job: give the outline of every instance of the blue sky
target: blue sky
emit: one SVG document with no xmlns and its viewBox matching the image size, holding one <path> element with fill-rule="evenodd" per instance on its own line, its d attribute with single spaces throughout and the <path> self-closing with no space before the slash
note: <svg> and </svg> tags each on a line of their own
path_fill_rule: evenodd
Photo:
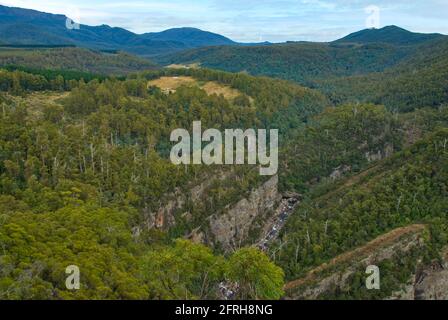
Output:
<svg viewBox="0 0 448 320">
<path fill-rule="evenodd" d="M 122 27 L 137 33 L 153 32 L 175 27 L 189 26 L 222 34 L 237 41 L 246 42 L 256 42 L 263 41 L 282 42 L 287 40 L 330 41 L 366 27 L 370 14 L 365 11 L 365 7 L 374 6 L 380 9 L 378 26 L 397 25 L 413 31 L 426 32 L 438 32 L 448 34 L 448 0 L 338 0 L 334 1 L 326 0 L 191 0 L 140 1 L 130 0 L 38 0 L 0 0 L 0 4 L 34 9 L 52 13 L 63 13 L 84 24 L 94 25 L 105 24 Z"/>
</svg>

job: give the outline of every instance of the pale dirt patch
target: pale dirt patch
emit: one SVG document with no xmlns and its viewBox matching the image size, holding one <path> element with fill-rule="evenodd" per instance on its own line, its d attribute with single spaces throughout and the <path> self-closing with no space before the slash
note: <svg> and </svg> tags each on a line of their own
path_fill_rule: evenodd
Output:
<svg viewBox="0 0 448 320">
<path fill-rule="evenodd" d="M 183 85 L 191 86 L 193 85 L 197 85 L 197 81 L 194 78 L 185 76 L 181 76 L 177 77 L 163 77 L 150 81 L 149 80 L 148 86 L 154 86 L 159 87 L 162 91 L 163 92 L 167 94 L 169 93 L 173 93 L 177 90 L 176 89 Z"/>
<path fill-rule="evenodd" d="M 202 86 L 202 89 L 206 91 L 209 95 L 215 94 L 219 96 L 219 95 L 223 95 L 225 99 L 232 100 L 241 95 L 241 92 L 237 90 L 227 86 L 222 85 L 216 82 L 208 82 Z"/>
<path fill-rule="evenodd" d="M 163 77 L 148 82 L 148 86 L 155 86 L 161 89 L 163 93 L 167 94 L 176 92 L 179 87 L 183 85 L 190 86 L 197 86 L 206 91 L 208 95 L 223 95 L 226 100 L 232 100 L 242 94 L 240 91 L 214 81 L 201 82 L 191 77 L 185 76 L 180 76 L 176 77 Z M 253 99 L 249 97 L 250 100 L 253 101 Z"/>
<path fill-rule="evenodd" d="M 185 64 L 187 65 L 179 64 L 172 64 L 167 66 L 166 68 L 173 69 L 193 69 L 200 68 L 200 64 L 198 63 L 195 63 L 191 64 Z"/>
</svg>

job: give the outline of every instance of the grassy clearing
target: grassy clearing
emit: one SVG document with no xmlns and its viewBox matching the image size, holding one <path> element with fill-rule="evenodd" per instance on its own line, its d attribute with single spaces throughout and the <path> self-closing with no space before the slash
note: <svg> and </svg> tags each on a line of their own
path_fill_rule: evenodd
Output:
<svg viewBox="0 0 448 320">
<path fill-rule="evenodd" d="M 210 95 L 214 94 L 219 95 L 223 95 L 226 99 L 231 100 L 237 97 L 242 94 L 241 92 L 237 90 L 227 86 L 222 85 L 216 82 L 206 82 L 202 87 L 203 91 L 204 90 Z"/>
<path fill-rule="evenodd" d="M 25 102 L 28 107 L 28 116 L 33 118 L 40 117 L 45 107 L 52 106 L 61 106 L 60 100 L 68 96 L 69 92 L 57 92 L 50 91 L 46 92 L 35 92 L 28 94 L 24 97 L 10 96 L 8 97 L 17 103 Z"/>
<path fill-rule="evenodd" d="M 179 87 L 184 85 L 189 86 L 197 86 L 204 90 L 210 95 L 216 94 L 217 95 L 222 95 L 228 100 L 232 100 L 242 94 L 240 91 L 213 81 L 205 82 L 199 82 L 195 79 L 191 77 L 185 76 L 180 76 L 176 77 L 162 77 L 158 79 L 150 81 L 147 86 L 155 86 L 161 89 L 165 94 L 174 93 Z"/>
<path fill-rule="evenodd" d="M 167 94 L 169 93 L 173 93 L 177 90 L 176 89 L 183 85 L 190 86 L 198 85 L 197 81 L 194 78 L 185 76 L 181 76 L 177 77 L 162 77 L 155 80 L 150 81 L 147 86 L 155 86 L 160 88 L 163 92 Z"/>
<path fill-rule="evenodd" d="M 192 64 L 173 64 L 166 66 L 166 68 L 175 69 L 189 69 L 200 68 L 200 64 L 198 63 L 194 63 Z"/>
</svg>

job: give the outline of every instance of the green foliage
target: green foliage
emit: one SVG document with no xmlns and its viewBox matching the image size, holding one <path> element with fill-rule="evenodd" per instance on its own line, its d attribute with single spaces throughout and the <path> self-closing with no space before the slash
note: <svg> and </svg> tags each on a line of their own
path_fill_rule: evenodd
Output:
<svg viewBox="0 0 448 320">
<path fill-rule="evenodd" d="M 211 66 L 277 76 L 309 84 L 325 91 L 334 104 L 346 103 L 336 108 L 319 91 L 305 88 L 286 81 L 203 69 L 159 70 L 130 75 L 126 78 L 107 78 L 75 70 L 100 72 L 99 68 L 128 71 L 140 68 L 141 61 L 105 56 L 70 48 L 30 52 L 11 57 L 0 55 L 0 61 L 29 66 L 0 69 L 0 299 L 216 299 L 221 281 L 239 282 L 238 299 L 281 299 L 284 278 L 293 279 L 304 275 L 308 270 L 397 227 L 417 223 L 428 224 L 431 237 L 423 251 L 385 261 L 381 267 L 389 274 L 382 280 L 386 290 L 378 295 L 362 290 L 360 271 L 349 279 L 349 289 L 327 293 L 332 298 L 384 298 L 408 279 L 417 258 L 433 259 L 448 241 L 447 202 L 447 108 L 438 106 L 446 101 L 446 48 L 443 41 L 422 44 L 419 49 L 389 45 L 288 44 L 265 47 L 208 48 L 196 52 L 212 55 Z M 192 121 L 202 120 L 203 128 L 246 128 L 281 129 L 281 189 L 302 192 L 305 197 L 272 249 L 275 264 L 263 253 L 253 248 L 242 248 L 229 257 L 216 255 L 220 248 L 210 248 L 179 239 L 199 230 L 212 243 L 207 217 L 220 214 L 264 181 L 253 167 L 181 167 L 172 165 L 167 158 L 172 144 L 169 140 L 170 131 L 177 128 L 191 129 Z M 240 91 L 235 100 L 208 93 L 196 85 L 180 87 L 167 95 L 147 82 L 163 76 L 189 76 L 200 82 L 213 81 Z M 198 186 L 204 190 L 204 195 L 196 199 L 186 196 L 160 229 L 150 222 L 167 202 Z M 70 263 L 81 267 L 81 290 L 72 292 L 65 289 L 65 269 Z M 61 71 L 33 69 L 37 63 L 44 68 L 65 68 Z M 418 108 L 412 113 L 398 114 L 394 111 L 410 111 Z M 377 161 L 398 151 L 389 160 Z M 66 61 L 79 54 L 72 65 Z M 385 104 L 380 106 L 360 101 Z"/>
<path fill-rule="evenodd" d="M 325 107 L 326 99 L 316 92 L 286 82 L 203 70 L 187 73 L 200 81 L 212 80 L 237 88 L 243 95 L 234 101 L 215 95 L 209 95 L 198 87 L 181 87 L 174 93 L 167 95 L 147 87 L 147 79 L 165 74 L 181 75 L 182 71 L 166 71 L 133 76 L 126 80 L 114 79 L 79 81 L 73 87 L 61 88 L 68 81 L 50 81 L 41 75 L 30 74 L 22 71 L 1 71 L 3 90 L 8 92 L 3 99 L 0 117 L 0 270 L 0 299 L 200 299 L 217 297 L 217 284 L 225 279 L 225 273 L 228 269 L 233 280 L 239 277 L 222 256 L 215 256 L 209 248 L 181 240 L 171 244 L 172 239 L 186 236 L 199 227 L 206 231 L 206 218 L 245 196 L 262 181 L 255 169 L 245 166 L 232 168 L 182 167 L 175 166 L 163 156 L 170 147 L 169 136 L 171 130 L 181 127 L 190 128 L 194 120 L 201 120 L 205 128 L 259 127 L 292 108 L 301 113 L 289 124 L 300 123 Z M 278 268 L 271 265 L 266 256 L 254 255 L 260 263 L 251 267 L 251 278 L 242 278 L 244 289 L 252 286 L 257 289 L 243 294 L 248 297 L 280 298 L 283 277 Z M 194 201 L 186 198 L 185 207 L 174 213 L 176 225 L 170 230 L 147 227 L 149 218 L 177 192 L 182 193 L 205 180 L 210 180 L 205 199 Z M 80 266 L 81 291 L 68 291 L 65 287 L 65 268 L 72 264 Z M 232 265 L 241 258 L 246 265 L 253 258 L 253 253 L 231 257 Z M 57 90 L 71 90 L 67 92 L 38 93 L 57 84 Z M 267 273 L 259 268 L 274 272 L 274 277 L 267 279 Z M 284 134 L 289 133 L 289 125 L 284 125 Z M 253 274 L 263 275 L 263 278 L 252 278 Z M 185 211 L 191 214 L 185 219 Z"/>
<path fill-rule="evenodd" d="M 228 269 L 226 272 L 228 279 L 239 284 L 238 296 L 242 299 L 278 299 L 283 296 L 284 274 L 283 270 L 271 262 L 265 254 L 257 249 L 253 248 L 245 248 L 237 251 L 229 258 Z"/>
<path fill-rule="evenodd" d="M 448 75 L 448 61 L 446 53 L 448 46 L 448 38 L 438 35 L 430 35 L 412 34 L 401 37 L 399 41 L 376 42 L 376 39 L 393 39 L 397 37 L 395 30 L 384 29 L 373 31 L 369 30 L 365 31 L 379 34 L 374 36 L 371 41 L 361 41 L 361 43 L 344 43 L 345 39 L 328 44 L 304 43 L 290 43 L 265 46 L 243 47 L 223 47 L 201 48 L 183 52 L 160 58 L 160 63 L 199 63 L 203 66 L 233 72 L 247 72 L 254 75 L 263 75 L 295 81 L 307 86 L 318 89 L 325 93 L 335 105 L 360 102 L 384 105 L 391 111 L 408 112 L 423 107 L 437 107 L 448 102 L 448 96 L 446 91 Z M 399 35 L 404 31 L 398 30 Z M 355 39 L 359 38 L 355 33 Z"/>
<path fill-rule="evenodd" d="M 282 188 L 288 190 L 294 189 L 300 192 L 305 192 L 314 184 L 328 180 L 332 174 L 337 178 L 344 175 L 359 171 L 370 164 L 366 154 L 385 156 L 395 150 L 399 150 L 403 139 L 399 127 L 398 122 L 383 106 L 366 105 L 348 105 L 327 109 L 317 116 L 309 120 L 306 126 L 298 130 L 291 137 L 280 154 L 282 158 L 282 167 L 281 174 Z"/>
<path fill-rule="evenodd" d="M 448 102 L 448 95 L 446 91 L 448 75 L 448 58 L 446 54 L 448 47 L 448 42 L 444 37 L 443 39 L 426 43 L 417 48 L 412 55 L 395 66 L 380 73 L 337 78 L 332 77 L 318 82 L 317 86 L 329 96 L 332 101 L 336 103 L 357 101 L 378 103 L 386 105 L 391 111 L 408 112 L 423 107 L 437 107 Z"/>
<path fill-rule="evenodd" d="M 448 131 L 444 129 L 435 133 L 428 138 L 399 153 L 362 174 L 356 178 L 352 178 L 340 187 L 335 185 L 329 193 L 310 195 L 288 222 L 282 238 L 285 244 L 277 255 L 279 264 L 283 267 L 289 279 L 298 278 L 311 267 L 325 262 L 341 253 L 364 244 L 379 235 L 398 227 L 416 223 L 424 223 L 437 226 L 435 230 L 446 230 L 446 215 L 448 206 L 447 189 Z M 445 235 L 435 237 L 438 248 L 447 244 Z"/>
<path fill-rule="evenodd" d="M 2 218 L 0 241 L 3 252 L 0 258 L 0 298 L 7 299 L 144 299 L 147 295 L 145 284 L 133 276 L 137 271 L 135 253 L 136 247 L 131 237 L 128 220 L 134 213 L 105 208 L 96 208 L 89 205 L 69 205 L 60 209 L 37 214 L 27 210 L 23 211 L 8 212 L 1 208 Z M 82 291 L 68 291 L 65 287 L 65 268 L 70 265 L 80 266 Z M 24 206 L 19 202 L 16 206 Z"/>
<path fill-rule="evenodd" d="M 0 66 L 18 66 L 34 69 L 38 68 L 47 70 L 47 74 L 52 72 L 48 70 L 63 70 L 69 74 L 81 75 L 87 73 L 95 73 L 111 75 L 121 75 L 142 70 L 156 68 L 155 64 L 148 60 L 144 59 L 122 52 L 108 54 L 81 48 L 32 49 L 0 48 Z"/>
<path fill-rule="evenodd" d="M 156 248 L 143 257 L 142 268 L 143 278 L 148 285 L 155 298 L 160 299 L 216 299 L 218 291 L 216 290 L 219 283 L 223 278 L 224 258 L 213 255 L 212 250 L 202 245 L 194 244 L 185 240 L 177 240 L 173 247 Z"/>
<path fill-rule="evenodd" d="M 359 43 L 363 44 L 370 43 L 384 43 L 406 45 L 412 45 L 421 43 L 429 41 L 435 39 L 445 37 L 441 34 L 432 34 L 414 33 L 396 26 L 391 25 L 380 29 L 375 28 L 362 30 L 351 34 L 345 37 L 334 42 L 335 43 Z"/>
<path fill-rule="evenodd" d="M 330 76 L 346 76 L 371 72 L 383 71 L 387 67 L 392 66 L 405 57 L 411 52 L 411 48 L 384 44 L 373 44 L 346 46 L 348 45 L 310 43 L 301 42 L 260 46 L 225 46 L 194 49 L 156 58 L 162 64 L 182 63 L 186 64 L 193 63 L 199 63 L 204 67 L 234 72 L 244 71 L 254 75 L 261 75 L 280 78 L 295 81 L 305 85 L 313 85 L 316 79 L 324 79 Z"/>
</svg>

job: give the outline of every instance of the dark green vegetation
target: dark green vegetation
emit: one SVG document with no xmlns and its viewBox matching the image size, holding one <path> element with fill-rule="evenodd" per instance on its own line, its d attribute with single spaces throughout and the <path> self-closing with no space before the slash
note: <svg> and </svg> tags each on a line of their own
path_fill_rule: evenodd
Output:
<svg viewBox="0 0 448 320">
<path fill-rule="evenodd" d="M 365 102 L 385 105 L 388 109 L 403 112 L 411 111 L 422 106 L 438 106 L 447 102 L 448 37 L 440 35 L 425 35 L 412 33 L 396 27 L 388 27 L 378 30 L 365 30 L 331 43 L 291 43 L 266 46 L 244 47 L 216 47 L 195 49 L 159 58 L 160 63 L 200 63 L 202 66 L 234 72 L 244 71 L 254 75 L 263 75 L 291 80 L 323 91 L 335 104 Z"/>
<path fill-rule="evenodd" d="M 158 33 L 150 33 L 139 35 L 121 28 L 114 28 L 106 25 L 96 26 L 79 25 L 79 29 L 75 28 L 67 28 L 67 17 L 62 15 L 56 15 L 25 9 L 0 6 L 0 43 L 15 45 L 71 45 L 100 50 L 121 50 L 144 56 L 150 56 L 198 47 L 214 45 L 234 45 L 234 42 L 220 35 L 191 28 L 172 29 Z M 69 26 L 74 22 L 69 21 Z"/>
<path fill-rule="evenodd" d="M 283 189 L 287 190 L 291 189 L 302 192 L 306 192 L 315 184 L 339 178 L 348 172 L 356 173 L 367 167 L 372 160 L 377 160 L 390 155 L 395 151 L 400 150 L 403 143 L 404 137 L 399 121 L 383 107 L 372 105 L 346 105 L 336 108 L 332 107 L 327 109 L 316 117 L 309 120 L 307 126 L 294 133 L 286 144 L 282 153 L 285 168 L 281 172 Z"/>
<path fill-rule="evenodd" d="M 339 40 L 335 41 L 335 43 L 360 43 L 364 44 L 369 43 L 387 43 L 395 45 L 413 45 L 435 39 L 440 38 L 445 36 L 438 34 L 430 34 L 414 33 L 396 26 L 388 26 L 381 29 L 368 29 L 353 33 Z"/>
<path fill-rule="evenodd" d="M 218 69 L 233 72 L 243 71 L 255 75 L 262 75 L 295 81 L 305 85 L 313 85 L 316 79 L 324 79 L 330 76 L 347 76 L 355 74 L 362 74 L 382 71 L 386 68 L 393 65 L 405 57 L 412 48 L 406 47 L 397 48 L 393 45 L 385 44 L 347 45 L 299 42 L 300 43 L 289 43 L 264 46 L 252 46 L 248 47 L 232 46 L 209 47 L 185 51 L 180 53 L 156 58 L 161 64 L 184 63 L 184 64 L 197 63 L 204 67 Z"/>
<path fill-rule="evenodd" d="M 145 213 L 156 211 L 170 192 L 187 189 L 204 179 L 208 179 L 220 168 L 176 167 L 163 156 L 170 149 L 169 134 L 174 128 L 190 128 L 194 120 L 201 120 L 204 126 L 220 128 L 245 127 L 263 127 L 277 119 L 287 119 L 297 113 L 297 118 L 282 124 L 285 135 L 290 127 L 321 111 L 328 101 L 317 92 L 287 82 L 200 69 L 196 70 L 169 70 L 135 75 L 126 80 L 111 79 L 65 80 L 63 72 L 54 80 L 21 71 L 0 71 L 2 96 L 0 122 L 1 141 L 0 148 L 0 293 L 2 299 L 114 298 L 127 299 L 166 298 L 217 298 L 217 284 L 226 279 L 241 283 L 240 296 L 244 298 L 279 298 L 282 294 L 283 272 L 272 264 L 266 256 L 254 249 L 243 249 L 230 256 L 217 256 L 204 246 L 182 241 L 173 242 L 173 238 L 185 236 L 204 221 L 211 212 L 218 212 L 230 203 L 240 199 L 257 184 L 260 177 L 252 170 L 237 168 L 234 176 L 216 186 L 208 196 L 208 203 L 191 203 L 191 218 L 188 222 L 179 220 L 177 226 L 170 230 L 144 228 L 137 234 L 131 230 L 144 225 Z M 241 92 L 241 96 L 229 101 L 222 96 L 209 95 L 198 87 L 180 87 L 175 93 L 166 95 L 156 88 L 147 86 L 148 80 L 162 76 L 189 75 L 200 81 L 214 81 L 231 86 Z M 75 292 L 65 290 L 65 267 L 71 264 L 81 266 L 83 291 Z M 251 268 L 239 268 L 248 264 Z"/>
<path fill-rule="evenodd" d="M 363 288 L 364 276 L 362 267 L 348 278 L 348 288 L 325 291 L 319 298 L 356 299 L 384 299 L 403 286 L 417 268 L 439 258 L 442 247 L 448 246 L 448 163 L 448 95 L 448 42 L 444 36 L 414 34 L 395 27 L 378 30 L 366 30 L 330 44 L 296 43 L 252 47 L 230 46 L 203 48 L 157 59 L 166 63 L 200 63 L 205 66 L 244 73 L 232 73 L 207 69 L 155 70 L 152 63 L 114 50 L 124 42 L 130 51 L 146 55 L 227 40 L 216 36 L 191 29 L 173 30 L 159 34 L 136 36 L 122 29 L 84 26 L 88 33 L 58 29 L 65 17 L 19 10 L 0 7 L 8 18 L 0 23 L 9 34 L 18 13 L 33 18 L 41 27 L 23 29 L 18 36 L 25 44 L 40 40 L 42 28 L 52 33 L 47 42 L 57 45 L 68 36 L 72 43 L 109 51 L 101 53 L 77 48 L 2 48 L 0 56 L 0 137 L 0 299 L 218 299 L 220 282 L 239 283 L 238 299 L 279 299 L 283 294 L 283 281 L 300 278 L 323 263 L 362 246 L 394 229 L 415 224 L 425 224 L 424 244 L 404 254 L 398 254 L 379 263 L 384 291 L 368 292 Z M 222 214 L 266 181 L 252 166 L 173 166 L 168 157 L 172 145 L 168 137 L 174 128 L 191 130 L 193 121 L 201 120 L 204 128 L 280 128 L 280 191 L 300 192 L 303 199 L 266 255 L 256 249 L 239 246 L 235 252 L 224 252 L 210 234 L 210 216 Z M 81 267 L 81 290 L 73 292 L 65 289 L 65 267 L 73 264 Z M 189 83 L 168 91 L 149 85 L 149 81 L 161 78 L 189 78 Z M 230 98 L 206 91 L 207 82 L 238 92 Z M 175 199 L 181 199 L 182 206 L 165 215 L 164 210 Z M 188 241 L 197 230 L 202 232 L 204 245 Z M 188 33 L 191 44 L 178 42 Z M 243 244 L 258 240 L 250 234 Z M 246 73 L 282 78 L 254 77 Z M 196 188 L 205 192 L 193 198 Z M 255 221 L 263 227 L 262 215 Z M 337 265 L 338 272 L 349 266 Z"/>
<path fill-rule="evenodd" d="M 280 259 L 285 258 L 284 266 L 288 265 L 287 276 L 294 278 L 306 271 L 309 266 L 323 263 L 329 258 L 360 245 L 391 229 L 408 224 L 420 222 L 431 223 L 442 223 L 446 230 L 447 198 L 446 180 L 448 135 L 446 131 L 439 131 L 423 141 L 397 154 L 366 172 L 347 185 L 334 184 L 331 188 L 317 188 L 302 205 L 300 209 L 289 222 L 285 231 L 285 239 L 289 242 L 279 254 Z M 289 259 L 298 246 L 300 251 L 295 262 Z"/>
<path fill-rule="evenodd" d="M 411 111 L 422 106 L 436 107 L 448 102 L 448 93 L 446 89 L 448 85 L 448 39 L 443 39 L 431 41 L 417 47 L 415 52 L 392 68 L 388 68 L 384 72 L 355 76 L 336 78 L 331 78 L 318 82 L 317 86 L 323 90 L 336 103 L 351 101 L 372 102 L 385 105 L 391 110 L 403 112 Z"/>
<path fill-rule="evenodd" d="M 430 232 L 424 247 L 412 253 L 401 255 L 381 263 L 382 272 L 388 272 L 384 279 L 386 284 L 377 294 L 368 291 L 360 281 L 365 281 L 359 272 L 350 279 L 346 291 L 325 292 L 320 298 L 385 298 L 401 288 L 417 270 L 420 258 L 426 263 L 439 258 L 439 253 L 448 243 L 448 204 L 447 200 L 448 162 L 448 112 L 446 107 L 438 109 L 424 109 L 404 115 L 394 116 L 383 109 L 374 110 L 370 107 L 349 106 L 327 111 L 321 115 L 299 135 L 301 140 L 298 145 L 307 151 L 305 156 L 291 159 L 285 179 L 291 183 L 300 182 L 299 187 L 307 196 L 295 214 L 289 219 L 276 248 L 272 248 L 277 262 L 282 266 L 289 280 L 301 278 L 311 269 L 343 253 L 361 246 L 380 235 L 399 227 L 420 223 L 427 225 Z M 401 150 L 389 158 L 369 166 L 362 155 L 367 149 L 380 151 L 379 156 L 384 157 L 384 146 L 394 143 L 390 150 Z M 326 165 L 330 163 L 332 168 L 345 168 L 350 173 L 346 179 L 336 180 L 330 178 Z M 426 137 L 411 146 L 405 146 L 422 137 Z M 343 270 L 344 264 L 338 270 Z"/>
<path fill-rule="evenodd" d="M 0 48 L 0 66 L 19 66 L 34 69 L 70 70 L 76 72 L 81 72 L 114 75 L 120 75 L 143 70 L 156 68 L 155 64 L 145 59 L 139 58 L 122 52 L 113 54 L 93 51 L 87 49 L 73 48 L 57 48 L 53 49 L 43 48 Z"/>
</svg>

